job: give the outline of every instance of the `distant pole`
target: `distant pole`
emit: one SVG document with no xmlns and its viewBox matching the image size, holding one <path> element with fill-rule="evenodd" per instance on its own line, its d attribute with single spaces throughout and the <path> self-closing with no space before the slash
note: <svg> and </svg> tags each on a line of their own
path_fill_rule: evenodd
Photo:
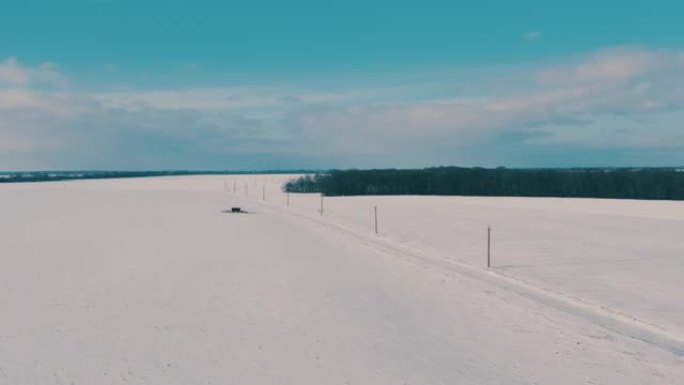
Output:
<svg viewBox="0 0 684 385">
<path fill-rule="evenodd" d="M 290 205 L 290 195 L 289 190 L 286 194 L 287 200 L 287 207 L 291 206 Z"/>
<path fill-rule="evenodd" d="M 375 228 L 375 233 L 377 236 L 378 232 L 378 221 L 377 210 L 377 206 L 374 206 L 374 210 Z"/>
<path fill-rule="evenodd" d="M 265 186 L 262 186 L 262 200 L 265 201 Z"/>
<path fill-rule="evenodd" d="M 224 193 L 228 192 L 227 191 L 227 181 L 224 181 Z"/>
<path fill-rule="evenodd" d="M 248 186 L 249 185 L 245 184 L 245 196 L 248 197 Z"/>
<path fill-rule="evenodd" d="M 491 225 L 488 225 L 487 232 L 487 268 L 490 268 L 491 266 Z"/>
<path fill-rule="evenodd" d="M 233 181 L 233 193 L 235 196 L 236 192 L 236 183 L 237 182 Z"/>
<path fill-rule="evenodd" d="M 323 216 L 324 209 L 323 202 L 323 193 L 321 193 L 320 198 L 320 215 Z"/>
</svg>

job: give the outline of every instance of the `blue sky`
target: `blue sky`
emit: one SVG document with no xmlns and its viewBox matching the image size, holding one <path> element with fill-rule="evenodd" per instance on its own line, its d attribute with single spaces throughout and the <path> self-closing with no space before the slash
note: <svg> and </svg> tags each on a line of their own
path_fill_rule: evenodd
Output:
<svg viewBox="0 0 684 385">
<path fill-rule="evenodd" d="M 570 166 L 684 166 L 684 28 L 680 20 L 684 4 L 673 1 L 249 1 L 158 1 L 100 0 L 24 1 L 4 0 L 0 17 L 0 169 L 252 169 L 354 167 L 417 167 L 446 164 L 523 167 Z"/>
</svg>

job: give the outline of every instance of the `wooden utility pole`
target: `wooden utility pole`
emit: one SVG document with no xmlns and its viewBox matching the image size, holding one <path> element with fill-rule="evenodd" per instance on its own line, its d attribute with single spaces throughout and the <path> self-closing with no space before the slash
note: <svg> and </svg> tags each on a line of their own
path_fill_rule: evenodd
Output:
<svg viewBox="0 0 684 385">
<path fill-rule="evenodd" d="M 291 206 L 290 205 L 290 193 L 288 192 L 286 193 L 287 201 L 287 207 Z"/>
<path fill-rule="evenodd" d="M 491 225 L 488 225 L 487 232 L 487 268 L 490 268 L 491 266 Z"/>
<path fill-rule="evenodd" d="M 320 215 L 323 216 L 324 209 L 323 202 L 323 193 L 321 193 L 320 198 Z"/>
<path fill-rule="evenodd" d="M 262 186 L 262 200 L 265 201 L 265 186 Z"/>
<path fill-rule="evenodd" d="M 375 233 L 377 236 L 378 232 L 378 221 L 377 210 L 377 206 L 374 206 L 374 210 L 375 228 Z"/>
</svg>

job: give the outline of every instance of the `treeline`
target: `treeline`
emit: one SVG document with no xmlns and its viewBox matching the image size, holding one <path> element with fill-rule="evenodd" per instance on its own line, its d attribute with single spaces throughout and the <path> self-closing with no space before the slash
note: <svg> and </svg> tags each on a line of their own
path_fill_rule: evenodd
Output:
<svg viewBox="0 0 684 385">
<path fill-rule="evenodd" d="M 446 195 L 481 196 L 559 197 L 671 200 L 684 200 L 684 170 L 658 168 L 636 169 L 527 169 L 438 167 L 434 168 L 407 170 L 388 169 L 378 170 L 338 170 L 300 177 L 286 183 L 285 190 L 289 192 L 317 192 L 329 196 L 374 195 Z"/>
<path fill-rule="evenodd" d="M 98 179 L 131 178 L 169 176 L 198 175 L 233 175 L 256 174 L 291 174 L 309 172 L 304 170 L 286 171 L 281 170 L 252 172 L 250 171 L 197 171 L 171 170 L 169 171 L 42 171 L 20 172 L 0 172 L 0 183 L 39 182 L 57 181 Z"/>
</svg>

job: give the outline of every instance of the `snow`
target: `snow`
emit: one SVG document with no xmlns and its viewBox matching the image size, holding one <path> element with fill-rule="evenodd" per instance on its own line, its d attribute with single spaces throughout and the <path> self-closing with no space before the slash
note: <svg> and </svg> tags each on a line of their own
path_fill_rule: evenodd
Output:
<svg viewBox="0 0 684 385">
<path fill-rule="evenodd" d="M 0 384 L 211 384 L 242 383 L 275 384 L 530 384 L 534 383 L 679 384 L 684 375 L 682 278 L 684 214 L 681 203 L 597 200 L 436 197 L 366 197 L 324 198 L 324 214 L 319 214 L 319 196 L 290 193 L 290 207 L 279 187 L 289 176 L 200 176 L 0 185 L 0 263 Z M 493 225 L 493 270 L 485 270 L 486 226 Z M 255 213 L 235 216 L 220 212 L 236 205 Z M 380 234 L 374 235 L 372 209 L 378 205 Z"/>
<path fill-rule="evenodd" d="M 520 278 L 552 291 L 577 297 L 619 313 L 624 313 L 684 338 L 684 295 L 671 295 L 684 289 L 684 237 L 684 202 L 586 199 L 458 197 L 380 196 L 324 198 L 324 216 L 326 220 L 369 233 L 374 232 L 373 207 L 378 206 L 380 234 L 383 238 L 415 247 L 423 253 L 479 266 L 486 265 L 487 227 L 492 225 L 492 258 L 496 271 Z M 292 210 L 315 216 L 320 205 L 320 196 L 299 195 L 291 198 Z"/>
</svg>

